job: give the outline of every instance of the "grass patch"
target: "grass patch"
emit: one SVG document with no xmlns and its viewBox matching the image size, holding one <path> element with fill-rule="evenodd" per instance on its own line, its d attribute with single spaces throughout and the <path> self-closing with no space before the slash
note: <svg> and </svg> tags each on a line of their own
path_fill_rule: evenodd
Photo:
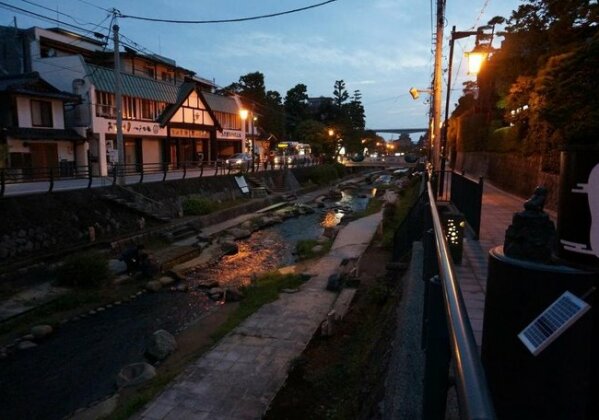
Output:
<svg viewBox="0 0 599 420">
<path fill-rule="evenodd" d="M 319 243 L 317 240 L 311 239 L 307 239 L 305 240 L 298 240 L 296 247 L 296 252 L 299 260 L 304 260 L 318 257 L 328 253 L 332 245 L 332 240 L 330 239 L 323 243 Z M 314 248 L 318 245 L 321 245 L 321 250 L 317 252 L 314 252 Z"/>
<path fill-rule="evenodd" d="M 100 289 L 90 290 L 73 289 L 61 296 L 26 313 L 0 323 L 0 343 L 4 343 L 24 334 L 28 334 L 31 327 L 38 324 L 48 324 L 56 326 L 62 320 L 118 300 L 123 299 L 140 289 L 140 284 L 136 282 L 133 281 L 120 285 L 118 287 L 110 286 Z"/>
<path fill-rule="evenodd" d="M 383 246 L 387 248 L 392 248 L 394 234 L 401 224 L 418 198 L 421 179 L 420 177 L 413 177 L 407 185 L 399 193 L 396 202 L 385 207 L 383 215 Z"/>
<path fill-rule="evenodd" d="M 255 285 L 242 288 L 245 297 L 240 303 L 237 309 L 211 336 L 213 340 L 218 341 L 261 307 L 266 304 L 277 300 L 278 296 L 282 289 L 297 287 L 304 282 L 300 275 L 284 275 L 275 272 L 259 277 Z"/>
<path fill-rule="evenodd" d="M 179 372 L 170 372 L 164 374 L 158 375 L 142 387 L 135 395 L 128 399 L 126 404 L 120 406 L 113 412 L 110 415 L 102 417 L 102 419 L 109 420 L 125 420 L 129 418 L 133 415 L 156 396 L 160 392 L 176 377 Z"/>
<path fill-rule="evenodd" d="M 218 205 L 215 201 L 208 197 L 202 197 L 197 196 L 193 197 L 189 197 L 184 200 L 182 204 L 183 208 L 184 215 L 203 215 L 212 213 L 218 209 Z"/>
<path fill-rule="evenodd" d="M 346 419 L 373 418 L 373 410 L 379 400 L 382 383 L 381 379 L 386 375 L 386 358 L 393 331 L 394 316 L 397 303 L 401 295 L 401 285 L 393 289 L 387 288 L 384 277 L 361 284 L 350 310 L 332 337 L 315 336 L 303 354 L 292 362 L 287 383 L 277 395 L 263 419 Z M 377 290 L 376 297 L 371 294 L 372 288 Z"/>
<path fill-rule="evenodd" d="M 88 289 L 94 289 L 102 287 L 106 285 L 110 279 L 111 275 L 108 266 L 108 261 L 105 255 L 95 252 L 71 255 L 66 258 L 56 271 L 57 281 L 59 285 Z"/>
<path fill-rule="evenodd" d="M 371 198 L 368 203 L 367 207 L 363 210 L 352 214 L 352 219 L 356 219 L 366 217 L 379 212 L 384 204 L 383 200 L 380 200 L 375 198 Z"/>
</svg>

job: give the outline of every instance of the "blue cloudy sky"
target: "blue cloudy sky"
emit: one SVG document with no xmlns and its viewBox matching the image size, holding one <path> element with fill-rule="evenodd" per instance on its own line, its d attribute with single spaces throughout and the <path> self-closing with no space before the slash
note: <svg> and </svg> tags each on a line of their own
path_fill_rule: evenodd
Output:
<svg viewBox="0 0 599 420">
<path fill-rule="evenodd" d="M 305 83 L 309 96 L 331 96 L 335 80 L 344 79 L 348 91 L 361 90 L 368 128 L 403 128 L 426 127 L 428 118 L 427 94 L 414 102 L 407 91 L 412 87 L 424 89 L 430 86 L 433 69 L 432 34 L 434 30 L 435 1 L 401 0 L 338 0 L 317 8 L 273 18 L 234 23 L 186 25 L 182 24 L 154 23 L 128 18 L 118 19 L 121 33 L 149 51 L 174 59 L 178 65 L 190 69 L 223 87 L 238 80 L 241 75 L 256 71 L 264 73 L 267 90 L 278 90 L 284 98 L 287 91 L 298 83 Z M 324 0 L 202 0 L 173 2 L 168 0 L 0 0 L 0 25 L 11 25 L 16 15 L 18 27 L 52 27 L 58 25 L 8 8 L 8 4 L 84 28 L 106 33 L 109 21 L 107 10 L 115 8 L 125 15 L 180 20 L 228 19 L 274 13 L 320 3 Z M 460 30 L 471 30 L 497 15 L 507 17 L 520 4 L 521 0 L 448 0 L 446 8 L 445 53 L 447 57 L 447 40 L 453 24 Z M 461 53 L 472 48 L 474 42 L 472 38 L 456 42 L 454 67 L 459 74 L 452 95 L 452 104 L 459 96 L 465 68 L 461 63 Z"/>
</svg>

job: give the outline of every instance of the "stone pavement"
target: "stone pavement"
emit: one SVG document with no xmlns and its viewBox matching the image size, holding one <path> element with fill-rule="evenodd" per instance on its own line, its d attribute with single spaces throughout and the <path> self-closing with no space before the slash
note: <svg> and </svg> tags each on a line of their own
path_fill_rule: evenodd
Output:
<svg viewBox="0 0 599 420">
<path fill-rule="evenodd" d="M 369 245 L 382 219 L 382 212 L 373 215 L 353 221 L 340 230 L 328 255 L 320 259 L 309 271 L 314 277 L 302 285 L 298 293 L 284 294 L 276 301 L 264 306 L 226 336 L 210 350 L 193 363 L 153 401 L 144 408 L 136 418 L 149 419 L 229 419 L 259 419 L 266 411 L 271 401 L 285 381 L 290 365 L 303 351 L 334 303 L 337 294 L 325 290 L 329 275 L 337 273 L 343 258 L 359 258 Z"/>
<path fill-rule="evenodd" d="M 488 264 L 488 251 L 497 246 L 502 246 L 505 238 L 505 232 L 512 221 L 513 214 L 524 210 L 524 199 L 505 192 L 497 188 L 485 181 L 483 192 L 482 212 L 480 233 L 478 241 L 474 240 L 471 235 L 467 235 L 464 241 L 463 258 L 461 265 L 455 265 L 456 273 L 459 280 L 462 293 L 479 350 L 482 342 L 482 331 Z M 555 212 L 546 211 L 555 222 Z"/>
</svg>

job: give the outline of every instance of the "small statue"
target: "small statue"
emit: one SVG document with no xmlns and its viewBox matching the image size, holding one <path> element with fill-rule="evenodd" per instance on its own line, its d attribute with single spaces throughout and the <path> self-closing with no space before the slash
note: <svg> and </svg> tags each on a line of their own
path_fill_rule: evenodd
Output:
<svg viewBox="0 0 599 420">
<path fill-rule="evenodd" d="M 556 235 L 554 223 L 543 210 L 546 197 L 548 192 L 545 187 L 538 186 L 531 197 L 524 204 L 524 211 L 515 213 L 511 224 L 506 231 L 504 246 L 504 255 L 514 258 L 542 263 L 550 263 L 552 259 L 552 253 Z"/>
<path fill-rule="evenodd" d="M 545 187 L 541 186 L 537 186 L 532 196 L 524 203 L 524 207 L 526 211 L 531 211 L 543 213 L 544 205 L 548 191 Z"/>
</svg>

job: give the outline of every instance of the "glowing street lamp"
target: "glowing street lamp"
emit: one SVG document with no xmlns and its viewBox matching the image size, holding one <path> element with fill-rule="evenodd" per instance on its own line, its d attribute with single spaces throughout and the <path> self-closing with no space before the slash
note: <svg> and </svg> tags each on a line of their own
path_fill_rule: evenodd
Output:
<svg viewBox="0 0 599 420">
<path fill-rule="evenodd" d="M 474 35 L 477 36 L 477 44 L 474 50 L 467 54 L 469 63 L 473 67 L 469 67 L 468 74 L 474 75 L 478 73 L 488 54 L 488 49 L 478 44 L 478 37 L 482 34 L 481 30 L 477 31 L 457 31 L 453 25 L 450 41 L 450 50 L 448 63 L 447 90 L 445 108 L 445 115 L 442 132 L 441 141 L 441 154 L 439 184 L 439 195 L 443 195 L 444 187 L 445 174 L 444 174 L 446 162 L 449 110 L 451 88 L 452 76 L 452 66 L 454 46 L 454 40 L 464 38 Z"/>
<path fill-rule="evenodd" d="M 468 75 L 477 75 L 480 71 L 483 64 L 486 61 L 489 54 L 488 48 L 480 45 L 476 45 L 473 51 L 467 52 L 465 54 L 467 58 L 468 64 Z"/>
<path fill-rule="evenodd" d="M 245 122 L 250 116 L 250 128 L 249 128 L 251 139 L 251 156 L 252 168 L 252 172 L 254 172 L 255 147 L 254 128 L 254 122 L 256 119 L 251 112 L 246 109 L 240 109 L 239 113 L 240 117 L 244 122 L 244 129 L 245 127 Z"/>
</svg>

